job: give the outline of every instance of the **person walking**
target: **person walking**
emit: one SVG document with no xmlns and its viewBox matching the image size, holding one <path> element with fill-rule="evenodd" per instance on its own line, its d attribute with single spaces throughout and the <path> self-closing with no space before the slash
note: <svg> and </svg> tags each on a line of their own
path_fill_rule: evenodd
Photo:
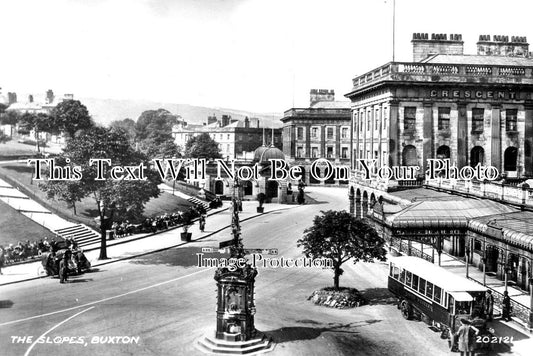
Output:
<svg viewBox="0 0 533 356">
<path fill-rule="evenodd" d="M 461 325 L 458 330 L 456 334 L 458 345 L 457 345 L 461 356 L 471 356 L 472 354 L 473 348 L 470 342 L 470 322 L 465 318 L 460 319 Z"/>
<path fill-rule="evenodd" d="M 485 304 L 485 314 L 488 322 L 493 320 L 493 314 L 494 298 L 491 290 L 488 290 L 486 295 Z"/>
<path fill-rule="evenodd" d="M 504 291 L 504 294 L 502 302 L 502 319 L 506 321 L 511 321 L 511 315 L 510 317 L 511 311 L 511 301 L 507 291 Z"/>
<path fill-rule="evenodd" d="M 64 283 L 67 281 L 68 277 L 68 253 L 65 251 L 61 260 L 59 264 L 59 271 L 60 283 Z"/>
<path fill-rule="evenodd" d="M 201 215 L 199 219 L 199 223 L 200 231 L 203 232 L 204 232 L 206 221 L 205 215 Z"/>
</svg>

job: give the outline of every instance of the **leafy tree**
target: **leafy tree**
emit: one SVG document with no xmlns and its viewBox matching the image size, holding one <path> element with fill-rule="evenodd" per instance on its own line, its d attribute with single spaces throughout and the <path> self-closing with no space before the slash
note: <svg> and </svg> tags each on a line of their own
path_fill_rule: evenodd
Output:
<svg viewBox="0 0 533 356">
<path fill-rule="evenodd" d="M 203 133 L 198 136 L 193 137 L 187 142 L 184 155 L 189 158 L 199 158 L 212 159 L 221 158 L 219 151 L 218 144 L 215 140 L 214 141 L 208 133 Z"/>
<path fill-rule="evenodd" d="M 125 118 L 127 119 L 111 121 L 113 122 L 110 123 L 110 128 L 117 130 L 122 130 L 126 133 L 128 137 L 130 142 L 133 144 L 135 141 L 136 134 L 135 129 L 135 121 L 129 118 Z"/>
<path fill-rule="evenodd" d="M 346 211 L 330 211 L 321 211 L 322 215 L 315 216 L 312 227 L 306 229 L 304 237 L 297 242 L 298 247 L 303 246 L 303 252 L 307 257 L 318 258 L 329 258 L 333 260 L 334 274 L 334 288 L 339 290 L 339 279 L 343 272 L 341 265 L 348 260 L 353 259 L 354 264 L 360 261 L 367 262 L 373 262 L 375 258 L 383 262 L 385 259 L 386 251 L 383 247 L 385 242 L 378 234 L 375 229 L 363 220 L 356 218 Z"/>
<path fill-rule="evenodd" d="M 157 110 L 148 110 L 143 112 L 138 119 L 135 126 L 136 132 L 136 138 L 139 142 L 150 137 L 156 137 L 162 134 L 170 134 L 173 126 L 178 123 L 178 116 L 171 113 L 168 110 L 162 109 Z"/>
<path fill-rule="evenodd" d="M 3 112 L 0 111 L 0 124 L 7 125 L 16 125 L 19 121 L 21 115 L 16 111 L 12 110 L 8 110 Z"/>
<path fill-rule="evenodd" d="M 52 130 L 50 124 L 51 124 L 49 116 L 47 114 L 41 113 L 36 114 L 32 113 L 25 113 L 20 116 L 19 121 L 19 133 L 25 134 L 29 134 L 32 130 L 34 131 L 37 151 L 40 151 L 39 142 L 40 141 L 39 134 L 41 132 L 49 132 Z"/>
<path fill-rule="evenodd" d="M 93 121 L 86 107 L 78 100 L 66 100 L 59 103 L 51 112 L 51 127 L 55 133 L 63 131 L 63 132 L 67 133 L 70 138 L 74 137 L 77 131 L 81 130 L 85 130 L 95 126 Z"/>
<path fill-rule="evenodd" d="M 89 197 L 93 198 L 100 219 L 101 241 L 100 259 L 107 259 L 105 230 L 109 229 L 114 216 L 120 216 L 120 219 L 137 219 L 141 217 L 146 202 L 160 193 L 158 185 L 162 182 L 157 172 L 148 168 L 148 158 L 140 152 L 134 150 L 128 141 L 124 131 L 101 127 L 95 127 L 82 131 L 69 140 L 63 152 L 62 159 L 70 158 L 72 166 L 80 166 L 81 179 L 74 183 L 68 180 L 58 181 L 47 180 L 41 187 L 50 197 L 74 200 Z M 104 164 L 103 180 L 97 180 L 97 164 L 90 165 L 90 159 L 110 159 L 112 167 L 123 166 L 139 166 L 142 162 L 146 168 L 142 170 L 147 180 L 140 180 L 112 179 L 110 165 Z M 135 169 L 135 174 L 139 176 L 139 169 Z"/>
</svg>

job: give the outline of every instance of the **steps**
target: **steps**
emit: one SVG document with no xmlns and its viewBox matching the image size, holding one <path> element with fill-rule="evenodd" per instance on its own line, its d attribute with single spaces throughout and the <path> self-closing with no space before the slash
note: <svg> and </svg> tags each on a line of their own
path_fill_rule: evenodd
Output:
<svg viewBox="0 0 533 356">
<path fill-rule="evenodd" d="M 275 348 L 272 339 L 261 333 L 256 333 L 255 338 L 247 341 L 229 341 L 217 339 L 213 336 L 204 336 L 196 341 L 195 346 L 197 349 L 205 353 L 217 354 L 240 355 L 254 355 L 271 351 Z"/>
<path fill-rule="evenodd" d="M 209 203 L 199 199 L 195 197 L 191 197 L 187 199 L 187 200 L 195 205 L 200 205 L 204 207 L 206 211 L 208 211 L 210 210 Z"/>
<path fill-rule="evenodd" d="M 84 225 L 78 224 L 76 225 L 56 230 L 53 231 L 64 239 L 71 237 L 74 238 L 80 247 L 86 246 L 100 241 L 100 234 Z"/>
</svg>

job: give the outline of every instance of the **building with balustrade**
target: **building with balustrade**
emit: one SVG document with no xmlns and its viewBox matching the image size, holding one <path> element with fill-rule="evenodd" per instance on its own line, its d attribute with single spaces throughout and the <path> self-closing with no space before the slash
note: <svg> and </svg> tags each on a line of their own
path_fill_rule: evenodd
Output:
<svg viewBox="0 0 533 356">
<path fill-rule="evenodd" d="M 333 176 L 326 180 L 321 181 L 316 179 L 313 175 L 309 174 L 312 163 L 319 158 L 327 159 L 334 165 L 350 165 L 351 124 L 350 103 L 346 101 L 336 101 L 334 90 L 322 89 L 310 89 L 310 106 L 306 108 L 292 108 L 284 112 L 282 120 L 283 124 L 283 151 L 289 165 L 301 166 L 303 181 L 307 184 L 341 184 L 343 181 L 335 181 Z"/>
<path fill-rule="evenodd" d="M 439 248 L 503 279 L 507 273 L 508 280 L 527 291 L 531 284 L 533 257 L 533 231 L 526 222 L 533 216 L 524 210 L 533 210 L 533 186 L 527 178 L 533 178 L 533 63 L 526 38 L 518 36 L 479 36 L 476 54 L 464 54 L 462 35 L 451 35 L 414 33 L 412 40 L 414 61 L 387 63 L 353 79 L 353 89 L 345 96 L 351 100 L 351 130 L 352 176 L 349 183 L 350 209 L 354 215 L 369 219 L 382 233 L 396 250 L 416 254 L 416 246 L 420 244 L 419 255 L 430 260 L 433 256 L 424 255 L 424 244 Z M 431 180 L 425 175 L 428 159 L 446 159 L 457 168 L 483 166 L 494 166 L 500 174 L 494 181 L 449 179 L 440 175 Z M 413 179 L 402 177 L 381 180 L 375 173 L 382 167 L 418 166 L 418 176 Z M 371 179 L 363 179 L 366 171 L 359 160 L 371 163 Z M 522 320 L 533 327 L 530 308 Z"/>
</svg>

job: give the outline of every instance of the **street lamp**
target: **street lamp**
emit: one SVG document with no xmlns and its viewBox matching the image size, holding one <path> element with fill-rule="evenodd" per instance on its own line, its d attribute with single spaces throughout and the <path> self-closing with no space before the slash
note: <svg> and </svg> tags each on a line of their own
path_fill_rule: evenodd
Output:
<svg viewBox="0 0 533 356">
<path fill-rule="evenodd" d="M 99 260 L 103 260 L 108 259 L 107 254 L 107 238 L 106 231 L 111 228 L 114 213 L 116 209 L 120 209 L 120 205 L 114 202 L 110 204 L 110 210 L 109 208 L 110 216 L 106 219 L 107 208 L 104 200 L 99 200 L 98 202 L 100 217 L 101 244 L 100 251 Z"/>
</svg>

